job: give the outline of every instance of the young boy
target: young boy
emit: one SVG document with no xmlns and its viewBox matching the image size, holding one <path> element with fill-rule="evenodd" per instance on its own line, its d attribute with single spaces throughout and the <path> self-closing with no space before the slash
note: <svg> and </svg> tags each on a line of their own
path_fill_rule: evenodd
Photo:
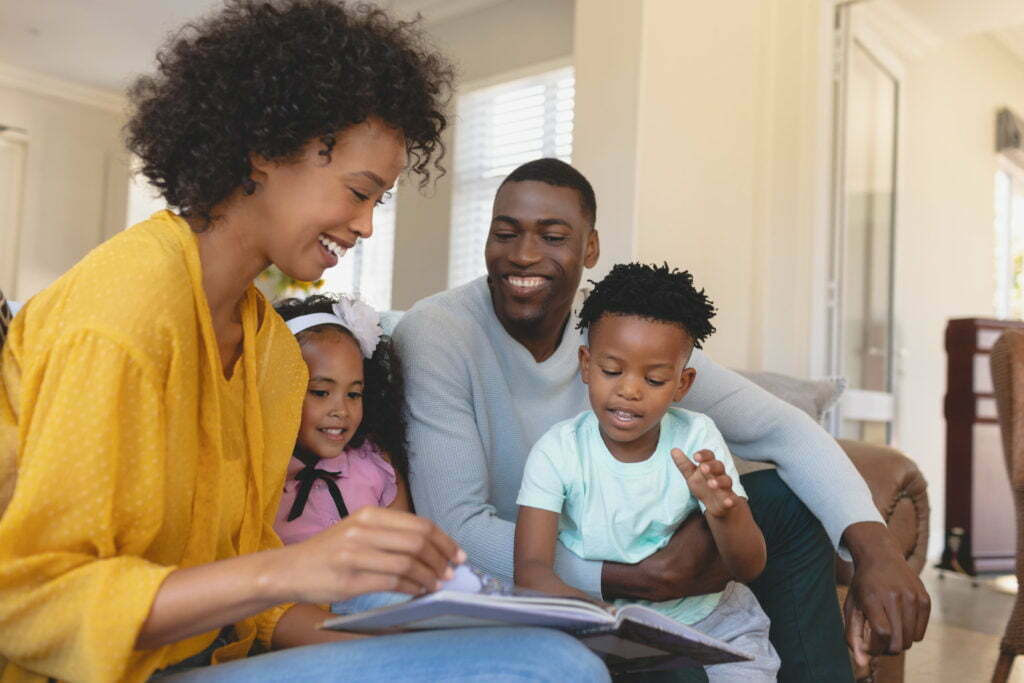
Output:
<svg viewBox="0 0 1024 683">
<path fill-rule="evenodd" d="M 591 597 L 565 584 L 553 570 L 556 540 L 583 558 L 635 564 L 666 545 L 681 522 L 697 509 L 704 514 L 724 563 L 737 581 L 751 581 L 761 573 L 766 561 L 765 540 L 753 519 L 731 457 L 719 432 L 707 416 L 671 406 L 681 400 L 695 381 L 695 370 L 687 367 L 691 351 L 715 330 L 710 321 L 716 311 L 704 292 L 694 289 L 691 275 L 665 266 L 617 265 L 596 287 L 582 306 L 579 327 L 588 331 L 588 344 L 580 347 L 580 375 L 588 387 L 592 409 L 552 427 L 533 447 L 527 461 L 517 502 L 520 507 L 515 540 L 515 581 L 518 585 L 560 595 Z M 756 656 L 753 661 L 707 667 L 708 680 L 774 680 L 780 662 L 768 639 L 769 622 L 750 589 L 733 581 L 722 592 L 645 605 Z"/>
</svg>

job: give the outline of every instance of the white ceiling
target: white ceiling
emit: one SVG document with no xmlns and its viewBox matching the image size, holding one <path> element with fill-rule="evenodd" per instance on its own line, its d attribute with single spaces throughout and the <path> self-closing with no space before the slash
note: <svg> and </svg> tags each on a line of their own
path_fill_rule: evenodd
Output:
<svg viewBox="0 0 1024 683">
<path fill-rule="evenodd" d="M 156 50 L 169 33 L 184 23 L 222 5 L 221 0 L 0 0 L 0 62 L 101 89 L 120 91 L 138 74 L 151 71 Z M 407 16 L 421 11 L 428 23 L 472 10 L 502 0 L 379 0 L 379 4 L 390 7 Z"/>
<path fill-rule="evenodd" d="M 989 33 L 1013 53 L 1024 60 L 1024 0 L 871 0 L 877 2 L 890 3 L 900 9 L 917 24 L 916 28 L 926 33 L 934 46 L 978 33 Z"/>
<path fill-rule="evenodd" d="M 120 92 L 135 75 L 151 71 L 156 50 L 170 32 L 189 20 L 220 6 L 222 0 L 0 0 L 0 64 L 7 64 L 93 87 Z M 891 3 L 910 16 L 939 43 L 979 32 L 992 32 L 1005 46 L 1024 60 L 1024 0 L 871 0 L 883 3 Z M 421 11 L 428 23 L 507 0 L 376 0 L 406 16 Z"/>
<path fill-rule="evenodd" d="M 916 18 L 941 40 L 950 40 L 981 32 L 994 31 L 1014 26 L 1024 26 L 1024 1 L 1020 0 L 894 0 L 894 2 Z"/>
</svg>

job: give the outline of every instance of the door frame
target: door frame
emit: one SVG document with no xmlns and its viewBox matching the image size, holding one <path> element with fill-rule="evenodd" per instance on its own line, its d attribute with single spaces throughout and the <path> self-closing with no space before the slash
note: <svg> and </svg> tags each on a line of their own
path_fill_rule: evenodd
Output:
<svg viewBox="0 0 1024 683">
<path fill-rule="evenodd" d="M 903 354 L 896 322 L 897 299 L 896 280 L 896 251 L 900 226 L 899 198 L 903 182 L 902 166 L 904 137 L 900 126 L 905 119 L 903 89 L 905 65 L 885 36 L 872 27 L 885 20 L 875 14 L 873 4 L 862 0 L 837 1 L 833 5 L 832 105 L 831 110 L 832 133 L 831 188 L 828 233 L 827 267 L 825 271 L 825 373 L 831 376 L 842 376 L 843 305 L 842 294 L 846 230 L 845 180 L 848 67 L 850 52 L 856 43 L 895 82 L 894 134 L 892 172 L 893 194 L 890 209 L 891 232 L 890 237 L 889 291 L 890 304 L 888 325 L 890 350 L 886 371 L 890 392 L 848 389 L 839 402 L 826 416 L 826 426 L 833 435 L 838 435 L 843 414 L 857 419 L 888 422 L 887 439 L 890 444 L 898 443 L 898 396 L 902 371 L 900 360 Z"/>
</svg>

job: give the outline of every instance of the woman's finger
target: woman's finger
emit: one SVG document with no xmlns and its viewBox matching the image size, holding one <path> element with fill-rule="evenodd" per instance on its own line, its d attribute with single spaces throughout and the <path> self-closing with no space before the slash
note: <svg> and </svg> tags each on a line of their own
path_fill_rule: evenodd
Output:
<svg viewBox="0 0 1024 683">
<path fill-rule="evenodd" d="M 465 562 L 466 558 L 465 554 L 454 541 L 430 520 L 407 512 L 371 506 L 363 508 L 353 516 L 359 522 L 367 525 L 417 533 L 428 539 L 446 561 L 458 564 Z"/>
<path fill-rule="evenodd" d="M 411 581 L 423 589 L 421 592 L 436 590 L 441 582 L 433 570 L 414 556 L 367 549 L 367 550 L 342 552 L 335 559 L 337 568 L 345 572 L 384 574 Z"/>
<path fill-rule="evenodd" d="M 351 530 L 346 536 L 347 540 L 361 547 L 372 548 L 389 552 L 414 556 L 433 570 L 437 578 L 443 580 L 451 577 L 451 570 L 448 559 L 444 557 L 434 543 L 427 537 L 415 532 L 378 527 L 360 526 Z"/>
<path fill-rule="evenodd" d="M 391 574 L 383 574 L 372 572 L 361 572 L 344 585 L 344 594 L 347 598 L 370 593 L 390 591 L 404 593 L 410 595 L 421 595 L 426 592 L 422 585 L 403 577 Z"/>
</svg>

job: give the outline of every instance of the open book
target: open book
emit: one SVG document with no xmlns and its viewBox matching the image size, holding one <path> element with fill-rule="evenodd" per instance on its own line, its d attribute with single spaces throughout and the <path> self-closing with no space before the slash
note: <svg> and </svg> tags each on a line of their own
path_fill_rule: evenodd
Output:
<svg viewBox="0 0 1024 683">
<path fill-rule="evenodd" d="M 614 674 L 751 660 L 750 656 L 729 645 L 640 605 L 629 605 L 613 611 L 600 605 L 579 599 L 547 595 L 504 586 L 491 578 L 461 566 L 455 578 L 441 590 L 402 603 L 357 614 L 335 617 L 324 622 L 323 628 L 364 633 L 518 625 L 541 626 L 559 629 L 574 635 L 603 658 Z"/>
</svg>

